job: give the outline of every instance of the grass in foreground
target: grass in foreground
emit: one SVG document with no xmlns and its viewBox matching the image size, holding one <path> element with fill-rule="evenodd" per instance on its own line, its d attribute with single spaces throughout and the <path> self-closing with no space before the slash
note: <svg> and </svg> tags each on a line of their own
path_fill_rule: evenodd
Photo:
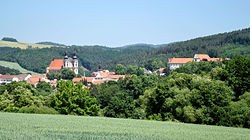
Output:
<svg viewBox="0 0 250 140">
<path fill-rule="evenodd" d="M 32 71 L 27 70 L 23 68 L 17 63 L 5 61 L 0 61 L 0 65 L 6 67 L 13 69 L 19 70 L 21 73 L 31 73 L 33 75 L 39 75 L 39 73 L 36 73 Z"/>
<path fill-rule="evenodd" d="M 194 139 L 215 140 L 241 140 L 250 139 L 250 129 L 236 128 L 226 127 L 212 126 L 189 124 L 169 122 L 151 121 L 143 120 L 121 119 L 110 118 L 100 117 L 94 117 L 63 115 L 48 115 L 32 114 L 10 113 L 0 113 L 0 133 L 1 139 L 109 139 L 107 140 L 114 139 L 160 139 L 169 140 L 178 139 L 196 140 Z"/>
</svg>

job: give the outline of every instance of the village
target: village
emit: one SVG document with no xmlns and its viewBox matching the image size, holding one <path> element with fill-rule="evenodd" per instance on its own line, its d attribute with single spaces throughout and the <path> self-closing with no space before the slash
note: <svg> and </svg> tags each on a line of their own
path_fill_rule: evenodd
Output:
<svg viewBox="0 0 250 140">
<path fill-rule="evenodd" d="M 65 53 L 64 59 L 57 59 L 53 58 L 49 66 L 46 70 L 46 74 L 36 75 L 27 74 L 13 75 L 1 75 L 0 73 L 0 84 L 7 84 L 12 82 L 13 81 L 25 81 L 35 86 L 35 88 L 38 83 L 38 82 L 43 81 L 50 84 L 51 87 L 56 87 L 58 79 L 53 79 L 49 80 L 47 76 L 48 73 L 61 73 L 62 68 L 67 68 L 72 70 L 75 74 L 78 74 L 78 65 L 79 67 L 78 60 L 76 54 L 71 58 Z M 164 71 L 166 69 L 173 70 L 182 66 L 189 62 L 212 61 L 223 61 L 223 59 L 221 58 L 210 58 L 208 54 L 195 54 L 193 58 L 169 58 L 167 68 L 160 68 L 154 72 L 147 70 L 144 71 L 144 74 L 156 74 L 161 76 L 165 74 Z M 116 73 L 108 70 L 102 69 L 100 65 L 97 72 L 93 72 L 91 77 L 86 77 L 85 75 L 77 78 L 78 77 L 76 77 L 71 80 L 75 83 L 78 82 L 82 82 L 86 81 L 87 85 L 82 86 L 85 87 L 92 84 L 95 85 L 111 81 L 117 81 L 121 78 L 125 78 L 125 75 L 116 75 Z M 227 61 L 230 58 L 226 58 Z"/>
<path fill-rule="evenodd" d="M 250 140 L 250 27 L 249 8 L 250 0 L 231 0 L 180 1 L 160 0 L 154 1 L 134 0 L 118 1 L 76 0 L 72 1 L 50 0 L 35 1 L 29 0 L 5 0 L 1 1 L 2 18 L 0 25 L 0 140 L 39 139 L 64 139 L 123 140 L 127 139 L 132 140 L 177 140 L 181 139 L 190 140 Z"/>
</svg>

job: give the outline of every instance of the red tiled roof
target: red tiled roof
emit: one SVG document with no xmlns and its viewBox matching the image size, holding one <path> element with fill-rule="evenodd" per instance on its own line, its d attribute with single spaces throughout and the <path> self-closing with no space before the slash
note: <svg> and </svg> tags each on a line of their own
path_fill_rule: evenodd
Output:
<svg viewBox="0 0 250 140">
<path fill-rule="evenodd" d="M 38 80 L 42 81 L 46 81 L 44 79 L 43 80 L 41 75 L 33 75 L 27 80 L 27 84 L 28 83 L 35 85 L 40 81 Z"/>
<path fill-rule="evenodd" d="M 27 82 L 28 83 L 35 85 L 39 82 L 39 78 L 33 77 L 32 77 L 28 79 Z"/>
<path fill-rule="evenodd" d="M 99 73 L 100 73 L 101 77 L 104 78 L 108 77 L 109 75 L 113 75 L 116 73 L 114 72 L 105 72 L 109 70 L 104 70 L 100 72 L 97 72 L 93 72 L 92 75 L 96 77 L 98 74 Z"/>
<path fill-rule="evenodd" d="M 74 79 L 71 81 L 76 82 L 84 81 L 84 79 L 82 78 L 73 78 Z"/>
<path fill-rule="evenodd" d="M 207 60 L 209 61 L 223 61 L 223 58 L 211 58 L 209 59 Z M 225 60 L 231 60 L 229 58 L 225 58 Z"/>
<path fill-rule="evenodd" d="M 51 61 L 49 68 L 50 69 L 62 69 L 63 65 L 63 59 L 53 59 L 55 60 Z"/>
<path fill-rule="evenodd" d="M 42 76 L 40 75 L 32 75 L 31 78 L 38 78 L 42 79 Z"/>
<path fill-rule="evenodd" d="M 177 64 L 175 63 L 180 64 L 190 62 L 194 61 L 193 60 L 193 58 L 170 58 L 170 62 L 169 60 L 168 64 Z"/>
<path fill-rule="evenodd" d="M 199 60 L 207 59 L 207 61 L 210 57 L 209 58 L 208 54 L 197 54 L 197 57 L 201 59 Z"/>
<path fill-rule="evenodd" d="M 15 75 L 0 75 L 0 78 L 5 79 L 12 79 L 17 76 Z"/>
<path fill-rule="evenodd" d="M 86 77 L 85 79 L 84 77 L 84 81 L 86 79 L 88 83 L 93 81 L 94 77 Z"/>
<path fill-rule="evenodd" d="M 109 74 L 104 72 L 101 72 L 100 74 L 102 78 L 105 78 L 109 76 Z"/>
<path fill-rule="evenodd" d="M 125 75 L 109 75 L 109 78 L 114 79 L 125 78 Z"/>
<path fill-rule="evenodd" d="M 103 83 L 105 83 L 105 81 L 93 81 L 92 83 L 95 85 Z"/>
<path fill-rule="evenodd" d="M 167 68 L 159 68 L 159 69 L 154 72 L 160 71 L 158 72 L 162 72 Z"/>
<path fill-rule="evenodd" d="M 115 72 L 109 72 L 109 75 L 115 75 Z"/>
</svg>

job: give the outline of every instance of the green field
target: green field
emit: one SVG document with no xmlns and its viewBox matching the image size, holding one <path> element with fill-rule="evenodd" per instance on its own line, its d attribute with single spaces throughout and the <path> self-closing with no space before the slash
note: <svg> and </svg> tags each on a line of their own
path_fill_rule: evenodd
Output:
<svg viewBox="0 0 250 140">
<path fill-rule="evenodd" d="M 32 71 L 27 70 L 23 68 L 17 63 L 5 61 L 0 61 L 0 65 L 6 67 L 13 69 L 19 70 L 21 73 L 31 73 L 33 75 L 39 75 L 39 73 L 36 73 Z"/>
<path fill-rule="evenodd" d="M 153 121 L 142 120 L 122 119 L 109 118 L 101 117 L 95 117 L 63 115 L 48 115 L 32 114 L 10 113 L 0 113 L 0 133 L 1 139 L 105 139 L 109 140 L 114 139 L 144 139 L 151 139 L 176 140 L 174 139 L 183 140 L 203 140 L 201 139 L 208 140 L 245 140 L 250 139 L 250 129 L 235 128 L 227 127 L 212 126 L 189 124 L 169 122 Z"/>
<path fill-rule="evenodd" d="M 48 45 L 38 44 L 28 43 L 16 42 L 4 41 L 0 41 L 0 47 L 8 47 L 17 48 L 26 49 L 30 46 L 32 48 L 45 48 L 56 47 L 58 46 Z"/>
</svg>

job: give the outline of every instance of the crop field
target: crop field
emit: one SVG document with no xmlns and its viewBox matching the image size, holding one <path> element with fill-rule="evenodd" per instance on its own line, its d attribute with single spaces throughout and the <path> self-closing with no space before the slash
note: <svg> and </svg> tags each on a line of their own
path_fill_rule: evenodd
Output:
<svg viewBox="0 0 250 140">
<path fill-rule="evenodd" d="M 19 70 L 21 73 L 31 73 L 33 75 L 39 75 L 39 73 L 36 73 L 32 71 L 27 70 L 23 68 L 17 63 L 5 61 L 0 61 L 0 65 L 6 67 L 13 69 Z"/>
<path fill-rule="evenodd" d="M 121 119 L 98 117 L 79 116 L 63 115 L 49 115 L 33 114 L 11 113 L 6 113 L 0 112 L 0 133 L 1 139 L 105 139 L 109 140 L 116 139 L 144 139 L 152 139 L 175 140 L 175 139 L 182 140 L 214 140 L 245 140 L 250 139 L 250 129 L 226 127 L 212 126 L 189 124 L 170 122 L 153 121 L 143 120 Z"/>
<path fill-rule="evenodd" d="M 0 41 L 0 47 L 8 47 L 17 48 L 26 49 L 30 46 L 32 48 L 44 48 L 57 47 L 55 46 L 50 45 L 36 44 L 28 43 L 16 42 L 4 41 Z"/>
</svg>

